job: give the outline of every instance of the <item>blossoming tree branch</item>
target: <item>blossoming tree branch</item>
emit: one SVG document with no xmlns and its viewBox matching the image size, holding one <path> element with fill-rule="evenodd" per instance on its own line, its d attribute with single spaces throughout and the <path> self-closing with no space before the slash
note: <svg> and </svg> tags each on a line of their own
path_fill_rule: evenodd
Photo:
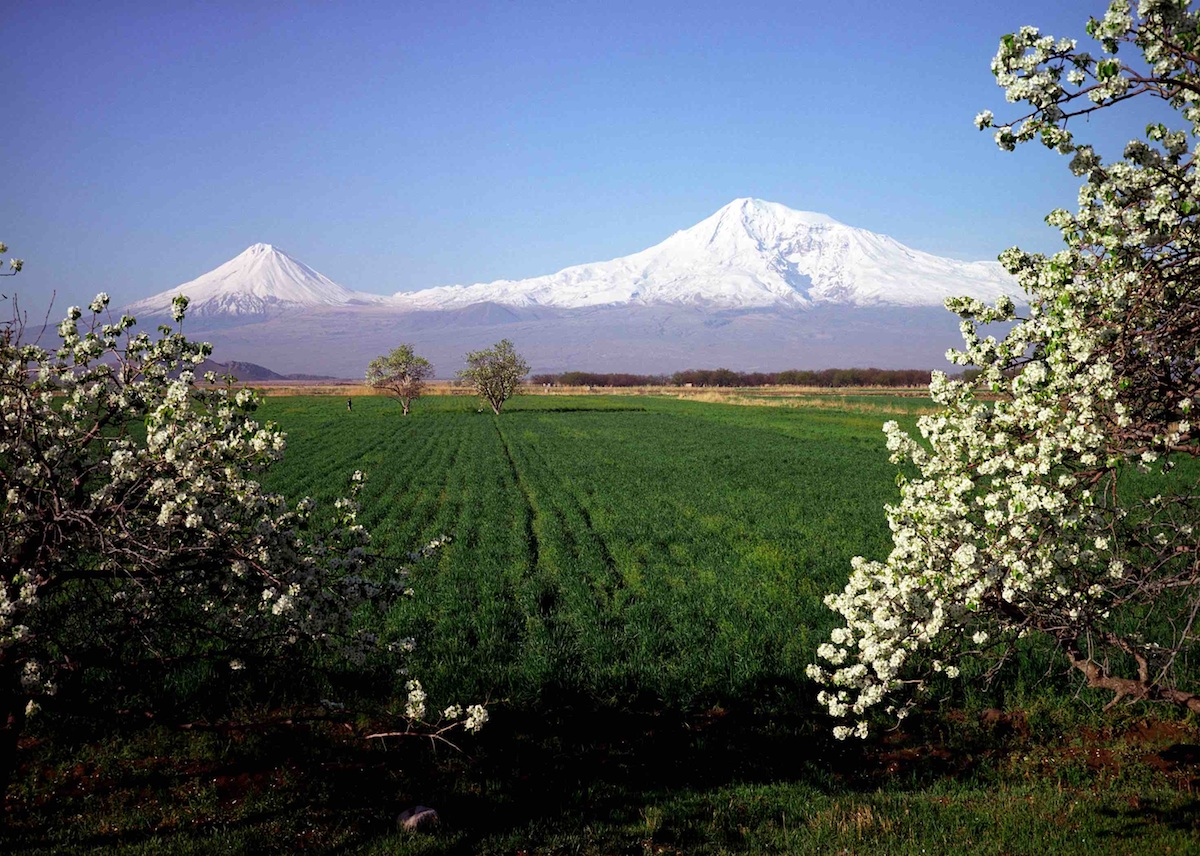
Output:
<svg viewBox="0 0 1200 856">
<path fill-rule="evenodd" d="M 412 640 L 386 640 L 362 624 L 362 611 L 407 593 L 406 571 L 369 554 L 369 535 L 357 521 L 362 473 L 350 475 L 350 494 L 324 513 L 308 498 L 294 504 L 261 488 L 257 477 L 284 453 L 285 436 L 276 426 L 255 421 L 256 395 L 195 374 L 212 349 L 181 334 L 187 300 L 175 299 L 175 327 L 160 326 L 157 336 L 137 331 L 132 316 L 110 317 L 107 295 L 100 294 L 85 311 L 73 306 L 58 328 L 58 346 L 50 350 L 28 340 L 18 318 L 0 326 L 0 753 L 0 792 L 12 770 L 17 737 L 36 704 L 92 667 L 116 669 L 205 658 L 233 672 L 318 652 L 356 668 L 371 658 L 403 673 L 403 658 Z M 443 714 L 475 730 L 488 718 L 482 707 L 453 705 Z M 416 680 L 407 681 L 407 718 L 425 717 L 424 692 Z"/>
<path fill-rule="evenodd" d="M 1200 605 L 1196 407 L 1200 370 L 1200 180 L 1195 164 L 1200 128 L 1200 14 L 1180 0 L 1144 0 L 1135 8 L 1120 0 L 1086 26 L 1100 47 L 1095 55 L 1029 26 L 1004 37 L 991 67 L 1009 102 L 1026 106 L 1025 114 L 1002 124 L 988 111 L 975 118 L 1005 151 L 1034 140 L 1070 158 L 1070 170 L 1084 178 L 1077 211 L 1056 210 L 1046 220 L 1062 232 L 1066 248 L 1050 257 L 1010 249 L 1000 259 L 1028 293 L 1028 308 L 956 298 L 946 305 L 963 318 L 964 349 L 949 353 L 954 363 L 981 368 L 981 386 L 936 375 L 930 390 L 941 411 L 920 419 L 918 439 L 889 422 L 884 428 L 894 463 L 909 462 L 915 475 L 900 478 L 900 501 L 887 509 L 894 545 L 885 562 L 856 558 L 846 589 L 826 599 L 843 620 L 808 671 L 823 687 L 818 698 L 841 723 L 836 734 L 866 736 L 871 718 L 902 719 L 933 672 L 955 678 L 965 658 L 982 660 L 980 669 L 997 669 L 1025 635 L 1043 636 L 1060 650 L 1064 665 L 1110 701 L 1161 701 L 1200 712 L 1200 686 L 1179 685 L 1179 663 L 1195 643 Z M 1174 111 L 1178 127 L 1154 123 L 1112 163 L 1075 137 L 1076 119 L 1136 99 L 1154 99 Z M 1012 322 L 1011 332 L 998 341 L 980 328 L 990 322 Z"/>
</svg>

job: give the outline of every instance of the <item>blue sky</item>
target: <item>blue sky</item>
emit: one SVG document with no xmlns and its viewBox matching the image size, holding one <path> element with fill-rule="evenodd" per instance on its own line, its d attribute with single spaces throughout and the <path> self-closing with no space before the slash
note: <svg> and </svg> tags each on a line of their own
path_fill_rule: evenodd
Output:
<svg viewBox="0 0 1200 856">
<path fill-rule="evenodd" d="M 1073 207 L 1078 184 L 1061 157 L 1039 148 L 1005 155 L 971 121 L 980 108 L 1013 117 L 988 68 L 1000 35 L 1026 23 L 1083 40 L 1086 18 L 1103 11 L 1104 2 L 753 2 L 512 2 L 484 3 L 10 2 L 2 12 L 6 46 L 0 56 L 5 111 L 0 236 L 28 265 L 12 286 L 31 307 L 57 290 L 56 308 L 85 301 L 103 289 L 120 305 L 196 277 L 259 241 L 272 243 L 347 287 L 378 293 L 537 275 L 635 252 L 699 221 L 736 196 L 756 196 L 892 236 L 915 248 L 960 259 L 991 258 L 1010 245 L 1051 252 L 1059 245 L 1042 217 L 1055 206 Z M 1143 126 L 1126 118 L 1094 120 L 1080 135 L 1124 142 Z"/>
</svg>

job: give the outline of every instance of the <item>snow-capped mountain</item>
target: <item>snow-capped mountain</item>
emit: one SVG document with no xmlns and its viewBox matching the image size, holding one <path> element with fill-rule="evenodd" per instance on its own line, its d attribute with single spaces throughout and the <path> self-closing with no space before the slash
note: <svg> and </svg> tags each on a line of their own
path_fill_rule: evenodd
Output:
<svg viewBox="0 0 1200 856">
<path fill-rule="evenodd" d="M 257 243 L 226 263 L 193 280 L 132 304 L 126 309 L 131 315 L 170 316 L 173 298 L 181 293 L 190 299 L 188 317 L 252 319 L 292 310 L 384 302 L 386 298 L 347 289 L 269 244 Z"/>
<path fill-rule="evenodd" d="M 569 267 L 557 273 L 518 281 L 505 280 L 467 286 L 449 286 L 394 294 L 391 301 L 399 308 L 429 310 L 455 309 L 481 303 L 566 309 L 619 305 L 678 305 L 714 309 L 806 308 L 821 304 L 853 306 L 940 306 L 946 297 L 962 295 L 992 301 L 1002 294 L 1019 295 L 1017 283 L 995 262 L 963 262 L 942 258 L 906 247 L 890 237 L 847 226 L 823 214 L 800 211 L 759 199 L 738 198 L 696 225 L 636 254 L 608 261 Z"/>
<path fill-rule="evenodd" d="M 956 262 L 906 247 L 889 237 L 850 227 L 825 216 L 754 199 L 738 199 L 691 227 L 646 250 L 611 261 L 580 265 L 533 279 L 433 288 L 389 297 L 348 290 L 269 245 L 258 244 L 209 273 L 127 308 L 144 323 L 169 314 L 173 295 L 189 296 L 188 333 L 213 343 L 221 359 L 269 365 L 281 372 L 360 377 L 371 359 L 406 341 L 448 377 L 462 365 L 463 354 L 508 337 L 538 371 L 590 370 L 653 373 L 721 365 L 742 370 L 876 366 L 894 368 L 945 368 L 945 349 L 962 345 L 958 318 L 940 307 L 948 295 L 968 295 L 991 302 L 1003 294 L 1021 297 L 1016 283 L 994 262 Z"/>
<path fill-rule="evenodd" d="M 966 295 L 992 302 L 1002 294 L 1020 297 L 1016 282 L 995 262 L 960 262 L 911 249 L 887 236 L 848 226 L 822 214 L 794 210 L 776 203 L 746 197 L 731 202 L 706 219 L 641 252 L 608 261 L 573 266 L 553 274 L 515 281 L 507 280 L 464 286 L 444 286 L 386 296 L 349 290 L 268 244 L 257 244 L 205 275 L 127 307 L 134 315 L 169 316 L 173 296 L 183 293 L 190 297 L 189 317 L 231 323 L 298 310 L 371 304 L 396 311 L 445 311 L 483 304 L 522 308 L 573 309 L 609 306 L 683 306 L 709 310 L 807 309 L 824 304 L 853 307 L 940 306 L 947 296 Z"/>
</svg>

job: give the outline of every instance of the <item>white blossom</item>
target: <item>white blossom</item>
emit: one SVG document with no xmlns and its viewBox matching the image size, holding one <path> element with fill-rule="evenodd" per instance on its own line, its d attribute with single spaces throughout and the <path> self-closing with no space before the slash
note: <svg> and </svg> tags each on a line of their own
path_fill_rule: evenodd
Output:
<svg viewBox="0 0 1200 856">
<path fill-rule="evenodd" d="M 488 711 L 482 706 L 477 704 L 473 704 L 468 707 L 466 711 L 466 717 L 464 721 L 464 729 L 470 732 L 478 732 L 489 719 Z"/>
<path fill-rule="evenodd" d="M 1200 549 L 1189 521 L 1197 486 L 1161 493 L 1144 502 L 1123 492 L 1117 477 L 1136 468 L 1152 479 L 1171 470 L 1179 454 L 1200 455 L 1188 416 L 1200 387 L 1200 334 L 1190 319 L 1200 260 L 1191 232 L 1200 209 L 1200 181 L 1188 144 L 1200 135 L 1199 54 L 1190 48 L 1200 17 L 1188 4 L 1143 0 L 1135 12 L 1127 2 L 1114 2 L 1092 30 L 1103 51 L 1098 57 L 1078 51 L 1075 44 L 1026 26 L 1003 38 L 991 68 L 1010 103 L 1027 105 L 1027 115 L 999 124 L 989 110 L 975 117 L 978 128 L 991 128 L 1001 150 L 1034 140 L 1069 157 L 1072 171 L 1084 179 L 1076 213 L 1058 208 L 1046 220 L 1063 234 L 1066 248 L 1050 257 L 1006 249 L 999 260 L 1027 291 L 1029 307 L 1020 318 L 1008 299 L 991 307 L 965 297 L 946 301 L 961 316 L 964 347 L 947 355 L 954 364 L 979 367 L 981 388 L 936 373 L 929 389 L 940 411 L 920 418 L 912 437 L 892 421 L 883 426 L 891 461 L 907 464 L 898 501 L 886 508 L 893 546 L 884 560 L 855 559 L 845 588 L 825 601 L 842 619 L 806 674 L 822 686 L 817 699 L 835 717 L 854 721 L 834 728 L 838 738 L 864 732 L 869 711 L 886 701 L 893 717 L 909 707 L 895 697 L 923 685 L 909 666 L 920 652 L 933 671 L 954 678 L 968 644 L 994 651 L 1032 631 L 1046 633 L 1100 670 L 1110 661 L 1085 652 L 1124 631 L 1120 618 L 1142 602 L 1166 608 L 1156 591 L 1191 591 L 1171 581 L 1186 582 Z M 1184 119 L 1184 129 L 1153 125 L 1112 164 L 1071 135 L 1084 124 L 1068 120 L 1141 93 L 1161 97 Z M 1189 640 L 1180 634 L 1173 639 L 1121 638 L 1117 652 L 1178 650 Z M 1133 51 L 1170 87 L 1139 89 Z M 1013 322 L 1004 339 L 981 335 L 981 324 Z M 1156 558 L 1128 564 L 1130 543 Z"/>
<path fill-rule="evenodd" d="M 424 717 L 426 709 L 426 694 L 420 682 L 414 679 L 407 682 L 406 687 L 407 694 L 405 710 L 405 716 L 411 720 L 419 720 Z"/>
</svg>

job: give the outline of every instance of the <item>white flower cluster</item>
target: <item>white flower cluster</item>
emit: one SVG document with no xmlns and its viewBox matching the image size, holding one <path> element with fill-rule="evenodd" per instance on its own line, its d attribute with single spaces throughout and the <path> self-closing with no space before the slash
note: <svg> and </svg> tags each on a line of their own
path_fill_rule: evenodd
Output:
<svg viewBox="0 0 1200 856">
<path fill-rule="evenodd" d="M 460 722 L 465 730 L 472 733 L 479 732 L 489 719 L 488 711 L 482 705 L 474 704 L 464 707 L 458 704 L 453 704 L 442 710 L 442 718 L 447 724 L 442 725 L 439 731 L 444 731 Z M 420 682 L 416 680 L 409 680 L 406 685 L 407 695 L 405 711 L 405 717 L 411 721 L 420 721 L 425 717 L 427 696 Z"/>
<path fill-rule="evenodd" d="M 424 718 L 426 711 L 426 704 L 427 696 L 420 682 L 416 680 L 409 680 L 406 685 L 407 695 L 405 711 L 405 716 L 411 720 L 419 720 Z"/>
<path fill-rule="evenodd" d="M 818 698 L 832 716 L 855 723 L 836 726 L 837 737 L 866 736 L 869 711 L 886 702 L 892 717 L 902 717 L 923 677 L 911 675 L 914 655 L 925 652 L 934 671 L 956 678 L 958 656 L 1004 651 L 1022 634 L 1036 630 L 1053 636 L 1086 675 L 1086 649 L 1107 644 L 1144 662 L 1186 643 L 1188 633 L 1157 641 L 1121 636 L 1119 613 L 1155 599 L 1200 553 L 1189 522 L 1195 494 L 1163 495 L 1135 512 L 1135 500 L 1121 498 L 1116 475 L 1128 469 L 1168 471 L 1174 454 L 1200 455 L 1189 412 L 1200 387 L 1200 313 L 1189 294 L 1200 272 L 1191 215 L 1200 215 L 1200 179 L 1186 140 L 1200 137 L 1200 84 L 1195 55 L 1165 49 L 1170 33 L 1198 31 L 1200 17 L 1178 2 L 1144 0 L 1136 12 L 1119 0 L 1089 28 L 1108 54 L 1100 60 L 1028 27 L 1004 38 L 992 67 L 1010 102 L 1026 102 L 1033 111 L 1020 122 L 998 126 L 997 142 L 1005 150 L 1033 138 L 1073 157 L 1072 169 L 1086 178 L 1077 215 L 1057 210 L 1046 219 L 1063 232 L 1068 248 L 1050 258 L 1009 250 L 1000 259 L 1031 296 L 1026 318 L 1007 299 L 992 308 L 972 299 L 951 299 L 946 306 L 962 317 L 965 348 L 948 354 L 955 363 L 981 369 L 978 385 L 936 374 L 930 392 L 942 410 L 919 420 L 916 439 L 890 421 L 884 428 L 893 462 L 909 462 L 916 476 L 900 478 L 900 500 L 886 509 L 894 544 L 885 562 L 855 558 L 847 588 L 825 600 L 845 621 L 817 651 L 823 665 L 809 665 L 808 676 L 824 686 Z M 1112 57 L 1121 41 L 1136 44 L 1155 71 L 1180 85 L 1153 91 L 1181 111 L 1190 125 L 1186 134 L 1152 125 L 1148 143 L 1131 143 L 1122 162 L 1104 166 L 1089 147 L 1077 147 L 1064 127 L 1081 95 L 1090 107 L 1114 103 L 1139 85 L 1139 75 Z M 1002 340 L 980 334 L 981 323 L 1016 322 Z M 976 117 L 977 127 L 995 127 L 987 110 Z"/>
<path fill-rule="evenodd" d="M 483 706 L 476 704 L 464 708 L 460 705 L 452 705 L 443 710 L 443 718 L 450 721 L 461 719 L 465 730 L 473 733 L 478 732 L 489 719 L 488 712 Z"/>
<path fill-rule="evenodd" d="M 9 260 L 9 271 L 0 271 L 0 276 L 9 276 L 14 275 L 22 270 L 24 264 L 23 260 L 14 258 Z M 0 254 L 5 254 L 8 250 L 7 245 L 0 241 Z"/>
</svg>

